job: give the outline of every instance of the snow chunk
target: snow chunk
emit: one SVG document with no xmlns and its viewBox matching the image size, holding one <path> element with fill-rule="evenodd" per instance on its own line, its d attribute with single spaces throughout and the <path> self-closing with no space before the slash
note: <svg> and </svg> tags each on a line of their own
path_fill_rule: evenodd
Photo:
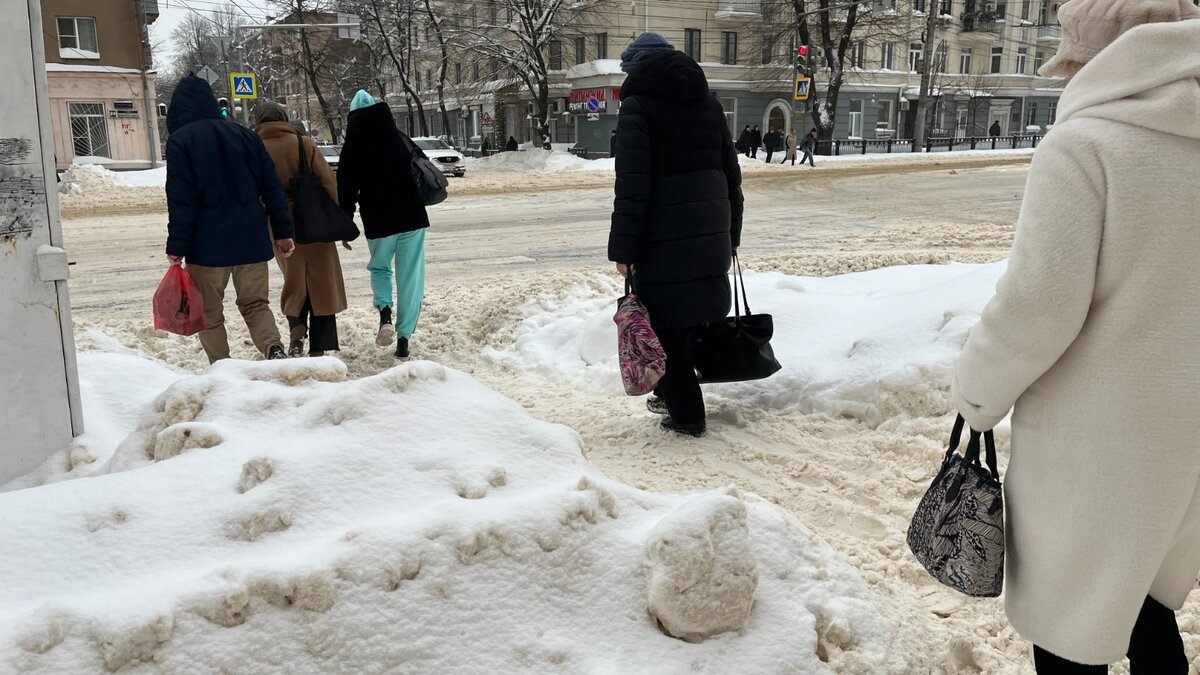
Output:
<svg viewBox="0 0 1200 675">
<path fill-rule="evenodd" d="M 647 546 L 648 608 L 670 635 L 692 642 L 698 642 L 721 633 L 739 630 L 745 625 L 753 606 L 758 580 L 757 566 L 750 544 L 745 503 L 732 490 L 724 494 L 709 494 L 692 499 L 661 520 L 652 531 Z"/>
</svg>

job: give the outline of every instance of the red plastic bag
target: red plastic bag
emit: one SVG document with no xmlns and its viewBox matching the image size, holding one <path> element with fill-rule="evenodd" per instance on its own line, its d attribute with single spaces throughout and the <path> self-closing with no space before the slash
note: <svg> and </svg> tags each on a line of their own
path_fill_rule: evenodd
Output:
<svg viewBox="0 0 1200 675">
<path fill-rule="evenodd" d="M 154 326 L 156 330 L 162 330 L 179 335 L 190 336 L 206 328 L 204 313 L 203 300 L 199 289 L 186 270 L 180 264 L 172 264 L 158 287 L 153 299 Z"/>
</svg>

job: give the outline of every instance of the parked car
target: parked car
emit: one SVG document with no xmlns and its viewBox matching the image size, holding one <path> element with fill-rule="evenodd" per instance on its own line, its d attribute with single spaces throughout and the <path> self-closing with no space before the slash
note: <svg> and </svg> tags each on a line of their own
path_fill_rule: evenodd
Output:
<svg viewBox="0 0 1200 675">
<path fill-rule="evenodd" d="M 333 170 L 336 175 L 340 156 L 341 145 L 317 145 L 318 149 L 321 153 L 326 161 Z"/>
<path fill-rule="evenodd" d="M 417 137 L 412 139 L 417 146 L 422 149 L 428 158 L 440 167 L 444 174 L 451 174 L 457 177 L 464 177 L 466 170 L 464 156 L 442 139 L 431 137 Z"/>
</svg>

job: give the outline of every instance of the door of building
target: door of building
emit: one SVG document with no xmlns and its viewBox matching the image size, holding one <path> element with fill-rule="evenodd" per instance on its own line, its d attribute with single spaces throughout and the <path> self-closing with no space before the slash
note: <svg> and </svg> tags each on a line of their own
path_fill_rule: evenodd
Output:
<svg viewBox="0 0 1200 675">
<path fill-rule="evenodd" d="M 4 384 L 0 389 L 0 427 L 5 435 L 0 444 L 0 485 L 31 470 L 56 451 L 66 448 L 73 436 L 83 432 L 67 282 L 67 261 L 59 222 L 41 15 L 41 0 L 0 0 L 0 9 L 6 20 L 0 23 L 0 53 L 6 66 L 0 69 L 0 90 L 6 93 L 0 101 L 0 251 L 0 344 L 4 345 L 0 363 Z"/>
</svg>

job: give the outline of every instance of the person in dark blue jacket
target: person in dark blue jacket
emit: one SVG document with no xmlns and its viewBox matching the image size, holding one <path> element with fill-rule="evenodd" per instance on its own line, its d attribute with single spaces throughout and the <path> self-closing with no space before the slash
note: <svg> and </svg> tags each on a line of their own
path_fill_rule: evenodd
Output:
<svg viewBox="0 0 1200 675">
<path fill-rule="evenodd" d="M 293 226 L 275 167 L 258 134 L 223 118 L 208 82 L 189 74 L 176 86 L 167 115 L 168 140 L 166 147 L 167 172 L 168 232 L 166 252 L 171 264 L 187 263 L 187 270 L 201 291 L 207 328 L 198 335 L 210 362 L 230 357 L 223 313 L 223 298 L 232 277 L 239 308 L 257 348 L 269 359 L 286 358 L 277 325 L 268 300 L 268 261 L 274 257 L 273 242 L 284 258 L 294 250 Z"/>
</svg>

